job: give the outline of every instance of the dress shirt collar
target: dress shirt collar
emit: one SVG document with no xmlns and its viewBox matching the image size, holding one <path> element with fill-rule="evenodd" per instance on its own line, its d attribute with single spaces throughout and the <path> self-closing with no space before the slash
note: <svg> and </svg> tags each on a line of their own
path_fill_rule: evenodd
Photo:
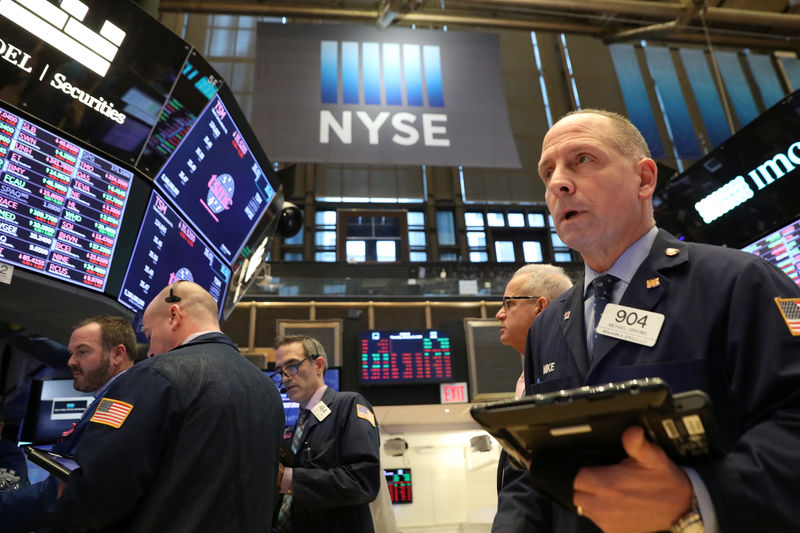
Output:
<svg viewBox="0 0 800 533">
<path fill-rule="evenodd" d="M 624 284 L 618 284 L 622 287 L 627 287 L 636 272 L 649 254 L 658 233 L 658 228 L 654 226 L 627 249 L 621 255 L 607 272 L 617 277 Z M 584 289 L 584 300 L 587 296 L 587 291 L 593 280 L 604 273 L 598 273 L 585 264 Z"/>
<path fill-rule="evenodd" d="M 327 385 L 323 384 L 312 396 L 308 402 L 305 406 L 300 406 L 301 408 L 310 410 L 318 403 L 320 402 L 324 393 L 327 388 Z"/>
</svg>

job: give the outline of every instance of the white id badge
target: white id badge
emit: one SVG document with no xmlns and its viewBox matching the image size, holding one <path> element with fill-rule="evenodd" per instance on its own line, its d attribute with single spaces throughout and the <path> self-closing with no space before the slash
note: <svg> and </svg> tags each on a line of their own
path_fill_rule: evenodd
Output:
<svg viewBox="0 0 800 533">
<path fill-rule="evenodd" d="M 597 327 L 597 333 L 650 347 L 654 346 L 659 334 L 665 318 L 663 314 L 625 306 L 609 303 L 605 308 Z"/>
<path fill-rule="evenodd" d="M 330 408 L 323 402 L 319 401 L 311 410 L 311 412 L 315 417 L 319 421 L 323 421 L 331 412 Z"/>
</svg>

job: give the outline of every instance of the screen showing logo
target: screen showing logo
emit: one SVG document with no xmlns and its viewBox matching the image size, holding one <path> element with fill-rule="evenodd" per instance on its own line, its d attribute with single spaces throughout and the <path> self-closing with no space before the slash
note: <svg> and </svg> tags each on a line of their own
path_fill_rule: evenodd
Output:
<svg viewBox="0 0 800 533">
<path fill-rule="evenodd" d="M 97 33 L 82 23 L 88 12 L 88 6 L 77 0 L 62 0 L 60 7 L 45 1 L 19 0 L 0 0 L 0 13 L 7 18 L 101 76 L 105 76 L 127 33 L 106 19 Z"/>
<path fill-rule="evenodd" d="M 411 44 L 343 41 L 322 40 L 320 56 L 321 103 L 328 104 L 397 105 L 439 107 L 444 107 L 440 50 L 440 46 Z M 340 77 L 342 89 L 341 95 L 338 90 Z M 341 49 L 341 61 L 339 61 L 339 49 Z M 363 83 L 363 94 L 359 89 Z"/>
<path fill-rule="evenodd" d="M 507 115 L 497 35 L 468 32 L 420 30 L 393 27 L 384 30 L 362 25 L 317 25 L 260 23 L 257 34 L 256 78 L 253 116 L 265 118 L 254 122 L 256 133 L 275 160 L 299 160 L 311 162 L 494 167 L 516 168 L 520 166 Z"/>
</svg>

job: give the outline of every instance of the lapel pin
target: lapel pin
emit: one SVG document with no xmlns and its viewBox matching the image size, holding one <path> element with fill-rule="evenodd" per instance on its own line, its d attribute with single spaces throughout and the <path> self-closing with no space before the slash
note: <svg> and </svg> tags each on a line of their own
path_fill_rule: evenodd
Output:
<svg viewBox="0 0 800 533">
<path fill-rule="evenodd" d="M 567 320 L 569 319 L 571 315 L 571 311 L 568 311 L 564 313 L 563 320 Z"/>
<path fill-rule="evenodd" d="M 678 253 L 679 255 L 680 250 L 676 248 L 668 248 L 664 251 L 668 257 L 672 257 L 677 255 Z"/>
<path fill-rule="evenodd" d="M 647 289 L 651 289 L 659 286 L 660 285 L 660 281 L 658 277 L 646 280 L 646 287 Z"/>
</svg>

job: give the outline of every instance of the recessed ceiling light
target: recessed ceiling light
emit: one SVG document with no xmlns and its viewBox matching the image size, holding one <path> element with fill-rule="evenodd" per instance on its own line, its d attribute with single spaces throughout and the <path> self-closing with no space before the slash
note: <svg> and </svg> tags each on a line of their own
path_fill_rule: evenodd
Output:
<svg viewBox="0 0 800 533">
<path fill-rule="evenodd" d="M 448 409 L 447 407 L 445 410 L 445 413 L 449 413 L 450 411 L 449 407 Z"/>
</svg>

